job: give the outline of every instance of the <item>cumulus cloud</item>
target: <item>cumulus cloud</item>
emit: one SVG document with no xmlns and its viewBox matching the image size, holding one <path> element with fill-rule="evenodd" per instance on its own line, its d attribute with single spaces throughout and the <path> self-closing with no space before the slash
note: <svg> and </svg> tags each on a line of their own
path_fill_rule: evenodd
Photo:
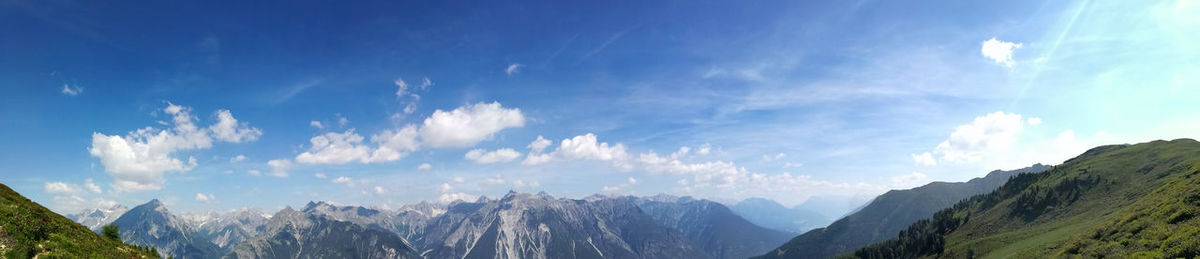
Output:
<svg viewBox="0 0 1200 259">
<path fill-rule="evenodd" d="M 61 213 L 74 213 L 84 209 L 97 208 L 107 208 L 116 205 L 116 202 L 104 199 L 99 196 L 101 192 L 100 187 L 93 182 L 92 179 L 87 179 L 82 186 L 77 184 L 62 182 L 45 182 L 43 186 L 43 191 L 52 196 L 52 207 Z"/>
<path fill-rule="evenodd" d="M 322 122 L 313 120 L 315 121 L 310 121 L 310 126 L 319 129 L 324 129 L 325 127 Z"/>
<path fill-rule="evenodd" d="M 926 166 L 933 166 L 937 165 L 936 160 L 930 152 L 925 152 L 921 154 L 911 154 L 912 158 L 917 165 Z"/>
<path fill-rule="evenodd" d="M 416 168 L 420 171 L 427 171 L 432 169 L 432 168 L 431 164 L 427 163 L 422 163 Z"/>
<path fill-rule="evenodd" d="M 196 126 L 190 108 L 169 103 L 162 111 L 173 118 L 170 123 L 162 123 L 173 127 L 165 129 L 146 127 L 130 132 L 123 136 L 93 133 L 89 153 L 98 158 L 105 169 L 114 179 L 111 187 L 118 192 L 131 191 L 158 190 L 165 186 L 164 172 L 180 172 L 189 170 L 196 166 L 195 158 L 190 157 L 185 161 L 171 155 L 176 151 L 211 148 L 214 138 L 220 141 L 231 142 L 245 142 L 254 140 L 262 133 L 244 123 L 238 123 L 226 109 L 218 112 L 220 121 L 208 129 Z"/>
<path fill-rule="evenodd" d="M 1031 126 L 1037 126 L 1041 124 L 1042 123 L 1042 119 L 1037 117 L 1031 117 L 1027 119 L 1027 123 Z"/>
<path fill-rule="evenodd" d="M 83 93 L 83 88 L 78 86 L 72 86 L 68 84 L 64 84 L 61 93 L 68 96 L 76 96 Z"/>
<path fill-rule="evenodd" d="M 505 70 L 506 74 L 510 76 L 519 73 L 521 68 L 524 66 L 518 63 L 511 63 Z"/>
<path fill-rule="evenodd" d="M 386 190 L 380 186 L 374 186 L 373 191 L 377 194 L 382 194 L 386 193 Z"/>
<path fill-rule="evenodd" d="M 492 151 L 488 151 L 481 149 L 475 149 L 471 150 L 464 155 L 465 158 L 473 161 L 476 163 L 485 164 L 503 162 L 509 162 L 520 157 L 520 153 L 512 149 L 505 148 Z"/>
<path fill-rule="evenodd" d="M 80 188 L 73 184 L 69 184 L 62 182 L 46 182 L 44 185 L 44 189 L 46 193 L 53 194 L 75 194 L 80 192 Z"/>
<path fill-rule="evenodd" d="M 296 162 L 310 164 L 344 164 L 353 161 L 365 161 L 369 159 L 369 147 L 362 145 L 363 137 L 355 133 L 353 128 L 342 133 L 330 132 L 311 138 L 310 141 L 311 145 L 308 151 L 301 153 L 295 158 Z"/>
<path fill-rule="evenodd" d="M 273 160 L 269 160 L 267 164 L 271 170 L 271 176 L 280 177 L 288 177 L 288 170 L 291 168 L 292 164 L 289 160 L 283 159 L 275 159 Z"/>
<path fill-rule="evenodd" d="M 540 135 L 532 142 L 527 147 L 534 153 L 541 153 L 546 148 L 553 144 L 553 142 L 544 138 L 544 137 Z"/>
<path fill-rule="evenodd" d="M 215 197 L 211 194 L 197 193 L 194 200 L 205 203 L 210 203 L 215 201 Z"/>
<path fill-rule="evenodd" d="M 247 158 L 243 155 L 240 154 L 236 156 L 231 158 L 230 161 L 231 163 L 235 163 L 240 162 L 245 160 Z"/>
<path fill-rule="evenodd" d="M 983 42 L 982 45 L 981 52 L 985 57 L 990 59 L 997 63 L 1012 68 L 1015 64 L 1015 63 L 1012 57 L 1013 51 L 1018 48 L 1022 47 L 1022 43 L 1017 43 L 1001 41 L 994 38 L 988 40 Z"/>
<path fill-rule="evenodd" d="M 410 125 L 398 130 L 386 130 L 378 134 L 372 136 L 372 142 L 378 145 L 371 155 L 365 162 L 375 162 L 392 161 L 397 160 L 406 156 L 410 153 L 417 150 L 420 146 L 417 137 L 418 133 L 416 127 L 412 125 Z"/>
<path fill-rule="evenodd" d="M 217 110 L 218 122 L 210 127 L 210 129 L 216 139 L 233 143 L 239 143 L 244 141 L 249 142 L 254 141 L 263 134 L 259 128 L 250 127 L 247 123 L 240 123 L 234 118 L 229 110 Z"/>
<path fill-rule="evenodd" d="M 525 119 L 519 109 L 510 109 L 502 107 L 497 101 L 492 103 L 480 103 L 464 106 L 451 111 L 436 110 L 429 118 L 425 119 L 420 131 L 421 140 L 426 145 L 433 147 L 464 147 L 473 145 L 479 142 L 490 138 L 496 133 L 507 128 L 524 126 Z"/>
<path fill-rule="evenodd" d="M 318 173 L 314 174 L 314 176 L 315 177 L 319 179 L 325 179 L 328 177 L 323 173 Z"/>
<path fill-rule="evenodd" d="M 942 161 L 954 163 L 969 163 L 978 161 L 989 153 L 1007 151 L 1016 141 L 1018 136 L 1024 129 L 1026 124 L 1021 115 L 997 111 L 993 113 L 978 117 L 970 124 L 958 126 L 948 139 L 937 145 L 933 151 Z"/>
<path fill-rule="evenodd" d="M 580 159 L 604 161 L 611 161 L 615 167 L 626 169 L 630 167 L 627 162 L 630 158 L 625 146 L 621 144 L 610 145 L 608 142 L 598 142 L 596 135 L 590 133 L 578 136 L 569 139 L 563 139 L 555 152 L 556 155 L 569 159 Z"/>
<path fill-rule="evenodd" d="M 255 176 L 257 176 L 261 175 L 261 171 L 253 169 L 247 171 L 247 174 Z"/>
<path fill-rule="evenodd" d="M 98 194 L 103 193 L 101 189 L 98 185 L 94 183 L 93 179 L 89 178 L 85 180 L 85 182 L 84 187 L 88 190 L 94 193 Z"/>
</svg>

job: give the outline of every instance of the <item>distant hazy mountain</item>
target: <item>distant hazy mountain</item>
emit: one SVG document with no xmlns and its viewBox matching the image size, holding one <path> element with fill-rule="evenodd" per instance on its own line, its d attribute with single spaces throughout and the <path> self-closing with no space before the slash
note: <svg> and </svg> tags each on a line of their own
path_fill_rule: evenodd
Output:
<svg viewBox="0 0 1200 259">
<path fill-rule="evenodd" d="M 556 199 L 544 193 L 528 194 L 510 192 L 501 199 L 451 203 L 445 213 L 431 220 L 425 232 L 425 245 L 428 258 L 705 258 L 709 257 L 698 247 L 693 246 L 686 236 L 678 231 L 661 225 L 653 217 L 643 212 L 631 199 L 592 199 L 586 200 Z"/>
<path fill-rule="evenodd" d="M 1200 192 L 1200 143 L 1189 138 L 1170 141 L 1156 141 L 1132 145 L 1111 145 L 1094 148 L 1045 172 L 1020 175 L 993 192 L 965 200 L 907 227 L 903 234 L 846 255 L 867 258 L 1085 258 L 1197 258 L 1200 254 Z"/>
<path fill-rule="evenodd" d="M 0 184 L 0 258 L 157 258 L 155 254 L 123 243 L 118 240 L 105 238 L 83 226 L 40 205 L 19 194 L 4 184 Z"/>
<path fill-rule="evenodd" d="M 112 222 L 119 227 L 121 238 L 127 243 L 144 246 L 148 245 L 156 247 L 158 251 L 164 258 L 170 256 L 176 258 L 212 258 L 220 256 L 224 252 L 221 248 L 198 235 L 196 230 L 185 220 L 170 213 L 165 206 L 159 200 L 155 199 L 145 204 L 134 207 Z"/>
<path fill-rule="evenodd" d="M 65 215 L 68 218 L 85 226 L 92 230 L 97 231 L 99 230 L 101 226 L 108 224 L 114 221 L 125 212 L 130 210 L 126 207 L 118 204 L 108 208 L 100 208 L 86 209 L 78 213 Z"/>
<path fill-rule="evenodd" d="M 793 234 L 756 225 L 739 216 L 723 205 L 712 201 L 665 195 L 660 195 L 649 198 L 623 197 L 633 201 L 660 224 L 680 231 L 697 247 L 713 258 L 745 258 L 763 253 L 787 241 Z"/>
<path fill-rule="evenodd" d="M 976 178 L 964 183 L 936 182 L 908 190 L 893 190 L 877 197 L 867 206 L 854 213 L 836 221 L 827 227 L 812 230 L 794 238 L 778 248 L 764 255 L 767 258 L 779 257 L 786 258 L 830 258 L 870 244 L 891 238 L 914 222 L 931 216 L 936 212 L 972 196 L 991 192 L 1006 182 L 1011 177 L 1018 174 L 1042 172 L 1051 167 L 1045 165 L 1037 164 L 1030 167 L 1009 171 L 996 170 L 981 178 Z"/>
<path fill-rule="evenodd" d="M 760 198 L 748 198 L 728 207 L 747 220 L 761 226 L 794 233 L 802 233 L 809 230 L 826 226 L 834 220 L 822 214 L 799 206 L 790 208 L 784 206 L 772 200 Z"/>
<path fill-rule="evenodd" d="M 321 214 L 300 212 L 288 207 L 273 215 L 258 236 L 238 244 L 226 257 L 231 258 L 419 258 L 415 250 L 406 245 L 405 241 L 393 233 L 384 230 L 364 227 L 354 223 L 335 220 Z"/>
</svg>

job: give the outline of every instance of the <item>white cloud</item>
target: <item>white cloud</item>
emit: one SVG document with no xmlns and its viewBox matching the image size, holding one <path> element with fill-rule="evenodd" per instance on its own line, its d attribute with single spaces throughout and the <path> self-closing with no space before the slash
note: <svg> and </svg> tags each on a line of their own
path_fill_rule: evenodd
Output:
<svg viewBox="0 0 1200 259">
<path fill-rule="evenodd" d="M 250 175 L 257 176 L 261 175 L 261 171 L 253 169 L 249 170 L 246 172 Z"/>
<path fill-rule="evenodd" d="M 347 126 L 349 121 L 348 120 L 348 119 L 340 114 L 338 114 L 336 115 L 337 119 L 337 122 L 339 126 L 339 127 L 343 127 L 343 128 Z"/>
<path fill-rule="evenodd" d="M 1042 123 L 1042 119 L 1037 117 L 1031 117 L 1027 119 L 1027 123 L 1031 126 L 1037 126 L 1041 124 Z"/>
<path fill-rule="evenodd" d="M 76 96 L 83 93 L 83 88 L 78 86 L 71 86 L 68 84 L 64 84 L 62 89 L 61 92 L 65 95 L 72 96 Z"/>
<path fill-rule="evenodd" d="M 46 182 L 43 186 L 44 191 L 52 196 L 53 207 L 60 213 L 75 213 L 84 209 L 97 208 L 108 208 L 117 204 L 116 202 L 99 197 L 100 192 L 99 187 L 93 183 L 91 179 L 87 179 L 83 187 L 75 184 L 62 182 Z M 84 192 L 89 191 L 93 193 Z"/>
<path fill-rule="evenodd" d="M 411 114 L 415 112 L 417 108 L 417 107 L 416 103 L 409 103 L 404 107 L 403 112 L 405 114 Z"/>
<path fill-rule="evenodd" d="M 310 126 L 319 129 L 323 129 L 326 127 L 319 121 L 317 121 L 313 120 L 315 121 L 310 121 Z"/>
<path fill-rule="evenodd" d="M 553 144 L 553 142 L 544 138 L 540 134 L 533 142 L 527 146 L 531 151 L 533 153 L 540 153 L 546 148 Z"/>
<path fill-rule="evenodd" d="M 94 183 L 93 179 L 89 178 L 85 180 L 84 188 L 85 187 L 86 188 L 90 191 L 97 194 L 103 193 L 101 189 L 98 185 Z"/>
<path fill-rule="evenodd" d="M 432 169 L 432 168 L 431 164 L 427 163 L 422 163 L 416 168 L 420 171 L 427 171 Z"/>
<path fill-rule="evenodd" d="M 289 160 L 283 159 L 276 159 L 274 160 L 269 160 L 267 163 L 271 170 L 271 176 L 280 177 L 288 177 L 288 170 L 291 168 L 292 164 Z"/>
<path fill-rule="evenodd" d="M 484 164 L 502 162 L 509 162 L 521 156 L 519 152 L 509 148 L 506 148 L 488 152 L 482 149 L 475 149 L 471 150 L 464 155 L 465 158 L 473 161 L 476 163 Z"/>
<path fill-rule="evenodd" d="M 46 182 L 44 185 L 44 189 L 47 193 L 60 195 L 65 194 L 76 194 L 80 192 L 80 188 L 74 184 L 70 184 L 62 182 Z"/>
<path fill-rule="evenodd" d="M 929 181 L 927 175 L 918 172 L 914 172 L 910 174 L 902 175 L 895 176 L 891 178 L 891 188 L 900 189 L 907 189 L 917 187 L 930 182 Z"/>
<path fill-rule="evenodd" d="M 421 85 L 418 87 L 422 90 L 424 90 L 433 85 L 433 82 L 427 77 L 423 77 Z"/>
<path fill-rule="evenodd" d="M 1014 50 L 1021 47 L 1022 43 L 1017 43 L 1000 41 L 995 38 L 992 38 L 982 43 L 981 53 L 986 57 L 994 61 L 995 62 L 1011 68 L 1015 65 L 1012 56 Z"/>
<path fill-rule="evenodd" d="M 215 197 L 211 194 L 197 193 L 194 200 L 205 203 L 209 203 L 215 201 Z"/>
<path fill-rule="evenodd" d="M 406 96 L 409 90 L 409 86 L 408 85 L 402 78 L 398 78 L 393 82 L 395 86 L 397 86 L 396 96 L 398 97 L 402 97 Z"/>
<path fill-rule="evenodd" d="M 925 152 L 919 155 L 917 154 L 911 154 L 912 158 L 917 165 L 926 166 L 934 166 L 937 164 L 935 159 L 930 152 Z"/>
<path fill-rule="evenodd" d="M 361 144 L 364 138 L 354 132 L 353 128 L 343 133 L 329 132 L 322 135 L 316 136 L 310 139 L 311 146 L 309 150 L 298 155 L 295 159 L 298 163 L 315 164 L 343 164 L 353 161 L 367 161 L 369 158 L 369 147 Z"/>
<path fill-rule="evenodd" d="M 196 166 L 195 158 L 189 158 L 186 162 L 172 156 L 175 151 L 211 148 L 214 136 L 219 140 L 229 142 L 251 141 L 262 133 L 244 124 L 238 124 L 231 116 L 224 117 L 209 130 L 202 129 L 194 124 L 190 108 L 169 103 L 163 111 L 172 117 L 172 128 L 162 129 L 147 127 L 130 132 L 123 136 L 93 133 L 90 154 L 98 158 L 105 169 L 114 179 L 112 186 L 114 190 L 119 192 L 130 191 L 157 190 L 165 186 L 164 172 L 178 172 L 187 171 Z M 228 111 L 222 110 L 218 113 L 228 115 Z M 230 130 L 230 122 L 235 126 Z"/>
<path fill-rule="evenodd" d="M 565 139 L 561 141 L 560 146 L 556 149 L 555 154 L 570 159 L 583 159 L 605 161 L 611 161 L 619 167 L 625 167 L 626 162 L 630 157 L 624 145 L 620 144 L 611 145 L 606 142 L 598 142 L 596 135 L 588 132 L 587 134 L 574 137 L 570 139 Z"/>
<path fill-rule="evenodd" d="M 448 203 L 460 200 L 465 201 L 472 201 L 477 200 L 478 196 L 460 192 L 458 193 L 444 193 L 439 197 L 439 201 L 444 203 Z"/>
<path fill-rule="evenodd" d="M 240 162 L 245 160 L 247 158 L 243 155 L 240 154 L 230 159 L 231 164 L 232 163 L 235 163 Z"/>
<path fill-rule="evenodd" d="M 382 194 L 386 193 L 386 190 L 380 186 L 375 186 L 373 189 L 376 194 Z"/>
<path fill-rule="evenodd" d="M 416 127 L 411 124 L 397 131 L 387 130 L 372 136 L 372 142 L 379 145 L 377 149 L 373 151 L 371 155 L 365 162 L 380 162 L 397 160 L 406 156 L 420 147 L 417 138 L 418 133 Z"/>
<path fill-rule="evenodd" d="M 1018 136 L 1023 130 L 1025 125 L 1021 115 L 1006 113 L 1000 111 L 978 117 L 970 124 L 958 126 L 948 139 L 940 143 L 933 151 L 942 161 L 956 163 L 966 163 L 977 162 L 986 155 L 990 153 L 1007 151 L 1016 141 Z"/>
<path fill-rule="evenodd" d="M 781 159 L 787 156 L 786 155 L 785 153 L 776 153 L 778 154 L 770 155 L 765 154 L 762 156 L 764 161 L 773 161 Z"/>
<path fill-rule="evenodd" d="M 318 173 L 314 174 L 314 176 L 315 177 L 319 179 L 325 179 L 328 177 L 323 173 Z"/>
<path fill-rule="evenodd" d="M 250 127 L 247 123 L 240 123 L 234 118 L 229 110 L 217 110 L 218 122 L 210 127 L 214 137 L 219 140 L 233 143 L 248 142 L 254 141 L 263 134 L 259 128 Z"/>
<path fill-rule="evenodd" d="M 506 74 L 510 76 L 519 73 L 521 68 L 524 66 L 518 63 L 511 63 L 505 70 Z"/>
<path fill-rule="evenodd" d="M 451 111 L 436 110 L 424 123 L 420 130 L 421 141 L 425 144 L 432 147 L 462 147 L 471 146 L 479 142 L 490 138 L 496 133 L 506 128 L 524 126 L 524 117 L 518 108 L 508 109 L 504 108 L 497 102 L 491 103 L 480 103 L 464 106 Z"/>
<path fill-rule="evenodd" d="M 546 163 L 552 160 L 552 154 L 534 154 L 530 153 L 522 163 L 524 165 L 537 165 Z"/>
</svg>

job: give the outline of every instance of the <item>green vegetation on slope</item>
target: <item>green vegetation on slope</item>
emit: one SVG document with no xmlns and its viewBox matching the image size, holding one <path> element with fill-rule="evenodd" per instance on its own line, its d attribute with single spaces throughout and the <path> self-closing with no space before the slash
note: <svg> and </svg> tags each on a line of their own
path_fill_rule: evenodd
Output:
<svg viewBox="0 0 1200 259">
<path fill-rule="evenodd" d="M 761 256 L 761 258 L 830 258 L 893 237 L 910 225 L 922 219 L 928 218 L 936 212 L 949 207 L 967 198 L 995 190 L 1015 175 L 1041 172 L 1047 170 L 1049 166 L 1037 164 L 1029 167 L 1010 171 L 996 170 L 981 178 L 976 178 L 964 183 L 936 182 L 908 190 L 893 190 L 879 196 L 862 209 L 835 222 L 824 228 L 815 229 L 794 238 L 778 248 Z"/>
<path fill-rule="evenodd" d="M 34 257 L 45 258 L 158 258 L 157 254 L 151 253 L 146 249 L 122 243 L 118 240 L 106 238 L 24 197 L 7 186 L 0 183 L 0 258 L 30 258 Z"/>
<path fill-rule="evenodd" d="M 1130 146 L 1126 145 L 1102 146 L 1091 150 L 1043 173 L 1019 175 L 993 193 L 972 197 L 911 226 L 895 238 L 860 249 L 850 255 L 862 258 L 906 258 L 929 257 L 964 258 L 978 257 L 1025 258 L 1056 256 L 1079 256 L 1092 258 L 1163 257 L 1192 257 L 1200 255 L 1200 207 L 1200 142 L 1188 139 L 1157 141 Z"/>
</svg>

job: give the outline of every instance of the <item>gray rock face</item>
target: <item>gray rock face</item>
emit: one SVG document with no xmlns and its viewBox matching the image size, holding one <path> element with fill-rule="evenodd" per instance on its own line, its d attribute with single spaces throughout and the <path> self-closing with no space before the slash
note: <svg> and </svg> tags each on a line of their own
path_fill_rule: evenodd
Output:
<svg viewBox="0 0 1200 259">
<path fill-rule="evenodd" d="M 394 234 L 380 229 L 367 228 L 350 222 L 335 220 L 319 214 L 299 212 L 288 207 L 271 217 L 260 234 L 240 244 L 224 257 L 229 258 L 419 258 L 415 251 L 406 245 L 402 239 Z"/>
<path fill-rule="evenodd" d="M 500 199 L 473 203 L 457 202 L 450 205 L 444 214 L 431 220 L 424 235 L 424 254 L 430 258 L 708 258 L 706 254 L 692 244 L 682 233 L 659 224 L 631 201 L 622 199 L 584 200 L 556 199 L 545 194 L 520 194 L 512 192 Z"/>
<path fill-rule="evenodd" d="M 130 209 L 121 205 L 114 205 L 113 207 L 107 208 L 102 208 L 86 209 L 78 213 L 65 215 L 68 218 L 94 231 L 98 230 L 103 226 L 113 222 L 124 213 Z"/>
<path fill-rule="evenodd" d="M 170 256 L 177 258 L 214 258 L 222 255 L 222 249 L 196 234 L 196 230 L 184 220 L 170 213 L 162 203 L 155 199 L 145 204 L 132 208 L 117 219 L 112 223 L 119 226 L 121 238 L 127 243 L 144 246 L 154 246 L 164 258 Z"/>
<path fill-rule="evenodd" d="M 228 213 L 215 215 L 205 221 L 194 223 L 199 236 L 210 241 L 225 251 L 230 250 L 238 244 L 258 234 L 264 227 L 268 219 L 268 215 L 257 209 L 239 209 Z"/>
</svg>

